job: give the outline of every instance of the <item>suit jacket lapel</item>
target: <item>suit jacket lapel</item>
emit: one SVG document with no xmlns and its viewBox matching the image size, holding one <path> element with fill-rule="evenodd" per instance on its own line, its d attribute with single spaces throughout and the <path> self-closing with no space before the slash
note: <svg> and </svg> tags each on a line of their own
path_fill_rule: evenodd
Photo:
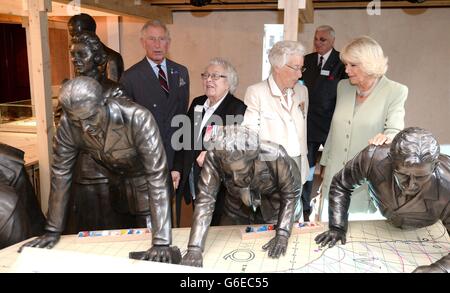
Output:
<svg viewBox="0 0 450 293">
<path fill-rule="evenodd" d="M 178 81 L 179 73 L 174 66 L 173 62 L 172 62 L 168 59 L 166 59 L 167 73 L 167 77 L 169 85 L 169 97 L 173 96 L 176 91 L 176 89 L 178 86 Z"/>
<path fill-rule="evenodd" d="M 331 73 L 336 64 L 339 60 L 339 55 L 338 55 L 336 50 L 333 48 L 331 52 L 329 57 L 323 67 L 324 70 L 329 70 L 331 75 Z"/>
<path fill-rule="evenodd" d="M 121 130 L 124 126 L 124 122 L 120 110 L 117 105 L 113 103 L 108 103 L 109 116 L 109 120 L 108 127 L 106 133 L 104 152 L 108 152 L 124 135 Z"/>
</svg>

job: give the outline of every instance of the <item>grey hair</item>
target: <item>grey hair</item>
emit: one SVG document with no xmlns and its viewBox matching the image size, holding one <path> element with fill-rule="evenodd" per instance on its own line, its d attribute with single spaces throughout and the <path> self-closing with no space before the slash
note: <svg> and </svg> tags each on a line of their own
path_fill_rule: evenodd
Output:
<svg viewBox="0 0 450 293">
<path fill-rule="evenodd" d="M 270 63 L 272 67 L 280 68 L 287 64 L 289 56 L 296 55 L 304 56 L 305 52 L 305 48 L 300 42 L 294 41 L 279 41 L 270 49 L 268 57 Z"/>
<path fill-rule="evenodd" d="M 334 27 L 332 27 L 328 25 L 322 25 L 316 28 L 316 32 L 319 31 L 324 31 L 328 32 L 330 36 L 334 39 L 335 37 L 335 32 L 333 28 Z"/>
<path fill-rule="evenodd" d="M 228 163 L 244 159 L 250 160 L 258 157 L 260 150 L 259 138 L 258 133 L 244 126 L 238 125 L 228 125 L 226 126 L 215 126 L 212 128 L 212 132 L 209 139 L 205 143 L 205 148 L 214 151 L 218 158 L 222 161 Z"/>
<path fill-rule="evenodd" d="M 341 50 L 340 56 L 341 60 L 345 63 L 350 63 L 359 64 L 364 72 L 369 75 L 375 77 L 379 77 L 385 74 L 387 70 L 388 66 L 388 58 L 385 56 L 381 47 L 375 40 L 370 37 L 366 36 L 362 36 L 354 39 Z"/>
<path fill-rule="evenodd" d="M 169 40 L 170 40 L 170 33 L 167 27 L 162 21 L 155 19 L 156 20 L 151 20 L 146 22 L 143 26 L 141 30 L 141 38 L 144 38 L 145 36 L 146 30 L 150 27 L 159 27 L 163 29 L 165 33 L 166 38 Z"/>
<path fill-rule="evenodd" d="M 89 102 L 95 104 L 101 104 L 105 99 L 102 94 L 102 87 L 99 82 L 92 78 L 85 76 L 79 76 L 64 83 L 61 88 L 59 96 L 59 100 L 62 106 L 65 111 L 70 111 L 84 103 Z"/>
<path fill-rule="evenodd" d="M 210 66 L 213 65 L 217 65 L 222 67 L 225 71 L 225 75 L 227 76 L 227 80 L 229 85 L 229 91 L 232 95 L 233 94 L 237 88 L 239 81 L 237 72 L 230 62 L 226 60 L 219 57 L 216 57 L 210 60 L 208 65 L 205 69 Z"/>
<path fill-rule="evenodd" d="M 437 161 L 440 153 L 440 147 L 437 141 L 431 132 L 418 127 L 410 127 L 403 130 L 396 135 L 393 140 L 390 147 L 390 155 L 393 160 L 397 161 L 401 161 L 408 165 L 424 163 L 432 163 Z"/>
</svg>

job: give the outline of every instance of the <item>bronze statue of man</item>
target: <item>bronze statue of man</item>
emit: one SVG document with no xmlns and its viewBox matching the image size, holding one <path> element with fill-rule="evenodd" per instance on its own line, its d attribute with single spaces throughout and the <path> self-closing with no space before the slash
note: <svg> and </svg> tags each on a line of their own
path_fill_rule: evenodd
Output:
<svg viewBox="0 0 450 293">
<path fill-rule="evenodd" d="M 323 246 L 333 247 L 339 240 L 345 245 L 348 220 L 348 210 L 350 203 L 352 190 L 367 180 L 371 195 L 383 215 L 396 227 L 407 229 L 419 228 L 431 225 L 441 219 L 448 232 L 450 231 L 450 157 L 440 153 L 440 147 L 431 132 L 417 127 L 411 127 L 405 129 L 396 135 L 391 144 L 379 146 L 369 145 L 345 165 L 343 169 L 333 177 L 329 197 L 329 230 L 317 236 L 315 240 Z M 414 272 L 450 272 L 450 254 L 430 265 L 417 268 Z"/>
<path fill-rule="evenodd" d="M 113 97 L 107 98 L 103 95 L 102 86 L 95 80 L 88 77 L 77 77 L 63 84 L 59 98 L 64 111 L 55 137 L 53 149 L 54 156 L 51 171 L 51 188 L 47 221 L 44 235 L 23 245 L 27 246 L 52 248 L 58 241 L 63 230 L 68 203 L 71 184 L 77 156 L 81 151 L 86 152 L 99 164 L 106 168 L 112 175 L 121 179 L 123 189 L 111 195 L 111 202 L 119 202 L 123 208 L 136 217 L 151 223 L 153 245 L 142 258 L 162 262 L 172 262 L 173 250 L 170 246 L 171 238 L 170 181 L 164 147 L 155 120 L 148 110 L 126 99 Z"/>
<path fill-rule="evenodd" d="M 118 186 L 118 182 L 111 182 L 111 176 L 106 168 L 95 162 L 88 152 L 82 151 L 77 158 L 76 170 L 73 177 L 72 194 L 69 204 L 70 206 L 68 218 L 68 223 L 64 233 L 76 233 L 81 230 L 98 230 L 128 228 L 136 225 L 135 220 L 127 213 L 122 213 L 123 207 L 113 207 L 110 198 L 112 192 L 117 192 Z M 123 98 L 120 84 L 111 80 L 106 76 L 105 65 L 107 61 L 107 55 L 102 44 L 97 36 L 93 32 L 85 31 L 74 36 L 71 40 L 70 53 L 76 76 L 85 76 L 92 77 L 100 83 L 105 97 L 119 97 Z M 138 226 L 145 226 L 145 223 Z"/>
<path fill-rule="evenodd" d="M 108 47 L 102 43 L 101 43 L 103 47 L 106 54 L 107 59 L 104 68 L 108 78 L 113 81 L 118 82 L 124 70 L 124 63 L 121 55 L 117 52 Z M 82 33 L 86 31 L 91 32 L 95 34 L 96 30 L 96 22 L 90 15 L 83 13 L 76 15 L 72 16 L 69 20 L 68 25 L 69 34 L 73 37 Z"/>
<path fill-rule="evenodd" d="M 282 146 L 266 141 L 259 141 L 258 134 L 242 126 L 226 126 L 214 128 L 219 130 L 210 136 L 206 133 L 205 140 L 210 141 L 205 144 L 208 150 L 198 184 L 199 193 L 196 199 L 192 226 L 189 241 L 187 254 L 183 257 L 182 264 L 194 266 L 202 266 L 203 259 L 202 254 L 207 233 L 214 209 L 217 192 L 222 181 L 227 190 L 224 201 L 223 213 L 221 217 L 220 225 L 236 225 L 269 223 L 276 224 L 276 236 L 263 246 L 270 257 L 277 258 L 286 251 L 294 219 L 294 213 L 301 215 L 301 206 L 299 211 L 295 211 L 297 202 L 301 205 L 300 196 L 301 189 L 300 172 L 295 162 L 288 155 Z"/>
<path fill-rule="evenodd" d="M 24 165 L 24 152 L 6 144 L 0 143 L 0 249 L 4 248 L 27 239 L 34 236 L 42 234 L 45 220 L 39 205 L 32 186 L 27 175 Z"/>
</svg>

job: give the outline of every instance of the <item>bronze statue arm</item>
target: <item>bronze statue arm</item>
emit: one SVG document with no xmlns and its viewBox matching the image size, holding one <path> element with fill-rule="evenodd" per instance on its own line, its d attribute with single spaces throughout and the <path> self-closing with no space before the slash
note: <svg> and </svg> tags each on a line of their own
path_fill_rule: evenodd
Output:
<svg viewBox="0 0 450 293">
<path fill-rule="evenodd" d="M 199 248 L 203 250 L 207 233 L 211 222 L 212 216 L 214 210 L 217 193 L 219 189 L 221 181 L 219 173 L 219 168 L 217 159 L 216 159 L 213 151 L 208 151 L 205 160 L 200 176 L 198 184 L 199 193 L 197 196 L 195 204 L 195 208 L 188 246 Z"/>
<path fill-rule="evenodd" d="M 171 211 L 170 204 L 171 194 L 169 172 L 167 165 L 167 161 L 164 148 L 156 122 L 150 112 L 144 111 L 138 108 L 133 115 L 133 136 L 135 145 L 139 154 L 142 159 L 149 188 L 150 193 L 149 198 L 149 202 L 152 226 L 152 244 L 161 246 L 164 245 L 169 246 L 171 243 Z"/>
<path fill-rule="evenodd" d="M 373 155 L 377 148 L 377 146 L 369 145 L 345 165 L 343 169 L 334 176 L 330 187 L 329 198 L 329 227 L 337 229 L 346 232 L 348 224 L 348 210 L 350 205 L 351 195 L 352 191 L 360 185 L 364 183 L 369 174 L 368 174 L 371 167 Z"/>
</svg>

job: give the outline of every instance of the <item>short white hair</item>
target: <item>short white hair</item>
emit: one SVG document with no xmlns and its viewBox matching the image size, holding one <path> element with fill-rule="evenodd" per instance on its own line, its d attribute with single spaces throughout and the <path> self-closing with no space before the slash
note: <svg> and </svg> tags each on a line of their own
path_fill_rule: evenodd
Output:
<svg viewBox="0 0 450 293">
<path fill-rule="evenodd" d="M 316 32 L 319 31 L 324 31 L 328 32 L 330 36 L 334 39 L 335 37 L 335 32 L 333 28 L 331 26 L 327 25 L 322 25 L 316 28 Z"/>
<path fill-rule="evenodd" d="M 287 64 L 289 57 L 295 55 L 299 55 L 303 57 L 305 53 L 305 48 L 300 42 L 294 41 L 279 41 L 271 48 L 269 54 L 268 58 L 270 63 L 272 67 L 280 68 Z"/>
<path fill-rule="evenodd" d="M 142 28 L 141 31 L 141 38 L 144 38 L 148 28 L 151 27 L 159 27 L 163 29 L 165 33 L 166 38 L 169 40 L 171 39 L 170 37 L 170 33 L 167 27 L 162 21 L 155 19 L 156 20 L 151 20 L 146 22 Z"/>
<path fill-rule="evenodd" d="M 210 60 L 208 65 L 205 69 L 210 66 L 213 65 L 221 66 L 224 70 L 227 77 L 227 81 L 229 86 L 229 91 L 232 95 L 233 94 L 237 88 L 239 81 L 237 72 L 230 62 L 224 59 L 219 57 L 216 57 Z"/>
<path fill-rule="evenodd" d="M 362 36 L 354 39 L 341 50 L 340 57 L 344 63 L 348 63 L 359 64 L 362 70 L 367 74 L 374 77 L 379 77 L 385 74 L 387 70 L 388 66 L 388 58 L 385 56 L 381 47 L 375 40 L 367 36 Z"/>
</svg>

